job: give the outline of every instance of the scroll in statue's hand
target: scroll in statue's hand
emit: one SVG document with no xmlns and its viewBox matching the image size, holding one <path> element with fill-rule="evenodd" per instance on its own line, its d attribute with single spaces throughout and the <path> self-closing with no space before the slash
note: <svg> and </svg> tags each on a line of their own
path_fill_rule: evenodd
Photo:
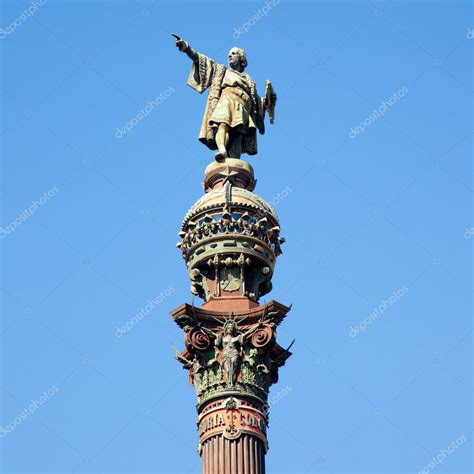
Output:
<svg viewBox="0 0 474 474">
<path fill-rule="evenodd" d="M 270 123 L 272 124 L 274 123 L 275 113 L 275 107 L 277 100 L 277 96 L 273 88 L 273 87 L 272 83 L 268 80 L 266 82 L 266 89 L 265 106 L 267 110 L 269 115 Z"/>
</svg>

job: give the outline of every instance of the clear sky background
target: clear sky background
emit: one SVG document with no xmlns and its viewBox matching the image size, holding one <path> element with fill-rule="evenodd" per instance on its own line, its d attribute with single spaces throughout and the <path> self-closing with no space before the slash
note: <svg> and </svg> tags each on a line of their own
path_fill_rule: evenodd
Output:
<svg viewBox="0 0 474 474">
<path fill-rule="evenodd" d="M 267 463 L 269 473 L 419 473 L 442 450 L 461 440 L 429 473 L 472 473 L 472 396 L 471 246 L 474 235 L 472 212 L 472 75 L 474 32 L 471 1 L 419 2 L 303 2 L 275 0 L 266 16 L 249 22 L 265 2 L 48 1 L 0 40 L 2 51 L 2 296 L 3 300 L 1 406 L 1 472 L 10 473 L 195 473 L 199 472 L 194 391 L 173 355 L 171 344 L 183 348 L 182 334 L 167 313 L 182 303 L 192 301 L 184 263 L 175 245 L 181 219 L 202 192 L 203 169 L 214 155 L 196 140 L 206 100 L 186 85 L 190 61 L 174 47 L 170 32 L 178 32 L 199 51 L 222 62 L 233 45 L 247 50 L 250 72 L 263 94 L 265 79 L 271 79 L 279 95 L 276 122 L 259 141 L 259 154 L 249 159 L 258 177 L 257 193 L 275 205 L 287 241 L 275 271 L 273 292 L 265 298 L 295 305 L 278 333 L 282 346 L 296 338 L 293 356 L 282 370 L 279 384 L 273 387 Z M 7 28 L 31 3 L 3 0 L 0 27 Z M 117 329 L 165 291 L 168 296 L 129 331 L 117 338 Z M 118 131 L 165 91 L 151 113 L 121 136 Z M 400 90 L 405 91 L 377 117 L 370 114 Z M 29 216 L 21 213 L 49 191 Z M 350 133 L 365 120 L 365 130 Z M 402 295 L 384 305 L 397 290 Z M 33 400 L 36 408 L 24 415 Z"/>
</svg>

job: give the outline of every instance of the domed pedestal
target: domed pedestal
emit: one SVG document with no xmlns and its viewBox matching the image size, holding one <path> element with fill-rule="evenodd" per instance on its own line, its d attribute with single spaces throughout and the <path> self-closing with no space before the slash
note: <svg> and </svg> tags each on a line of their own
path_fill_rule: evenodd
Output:
<svg viewBox="0 0 474 474">
<path fill-rule="evenodd" d="M 223 163 L 213 162 L 206 168 L 204 184 L 206 192 L 189 210 L 183 222 L 180 234 L 182 241 L 177 244 L 186 262 L 191 283 L 191 291 L 208 302 L 221 297 L 245 297 L 257 303 L 258 298 L 271 290 L 271 281 L 277 257 L 281 252 L 280 227 L 276 213 L 266 201 L 251 191 L 255 185 L 252 167 L 241 159 L 228 159 Z"/>
<path fill-rule="evenodd" d="M 213 162 L 208 165 L 205 171 L 204 189 L 207 193 L 208 190 L 222 188 L 227 181 L 231 179 L 234 186 L 252 191 L 254 190 L 256 183 L 252 166 L 243 160 L 239 159 L 228 158 L 223 162 Z"/>
</svg>

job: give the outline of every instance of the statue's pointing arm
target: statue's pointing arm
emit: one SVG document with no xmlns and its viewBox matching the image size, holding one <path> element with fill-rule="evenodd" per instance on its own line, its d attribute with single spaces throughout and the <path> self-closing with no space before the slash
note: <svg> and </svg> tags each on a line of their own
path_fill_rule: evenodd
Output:
<svg viewBox="0 0 474 474">
<path fill-rule="evenodd" d="M 189 43 L 178 36 L 173 34 L 176 40 L 176 45 L 180 51 L 185 53 L 192 61 L 191 70 L 188 79 L 188 85 L 200 93 L 202 93 L 211 85 L 216 65 L 214 61 L 202 54 L 197 52 L 190 47 Z"/>
<path fill-rule="evenodd" d="M 194 62 L 198 62 L 199 58 L 198 53 L 190 47 L 189 43 L 178 36 L 174 34 L 173 35 L 176 39 L 175 44 L 179 51 L 186 53 L 187 56 Z"/>
</svg>

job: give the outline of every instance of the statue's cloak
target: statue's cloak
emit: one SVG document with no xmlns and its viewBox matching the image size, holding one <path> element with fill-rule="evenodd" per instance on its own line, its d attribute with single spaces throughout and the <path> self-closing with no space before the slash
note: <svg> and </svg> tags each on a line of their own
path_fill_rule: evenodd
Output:
<svg viewBox="0 0 474 474">
<path fill-rule="evenodd" d="M 198 62 L 193 61 L 187 84 L 199 93 L 203 93 L 208 87 L 210 89 L 203 118 L 199 135 L 199 140 L 209 148 L 213 150 L 217 149 L 215 138 L 217 132 L 217 128 L 211 125 L 211 118 L 221 96 L 222 90 L 222 85 L 226 71 L 226 67 L 215 62 L 202 54 L 198 53 Z M 248 74 L 246 74 L 247 80 L 250 87 L 250 94 L 252 106 L 250 114 L 257 128 L 262 135 L 265 131 L 264 122 L 265 111 L 262 102 L 257 93 L 255 84 Z M 242 152 L 251 155 L 257 154 L 257 145 L 256 132 L 254 128 L 249 128 L 248 132 L 243 134 L 242 145 Z"/>
</svg>

